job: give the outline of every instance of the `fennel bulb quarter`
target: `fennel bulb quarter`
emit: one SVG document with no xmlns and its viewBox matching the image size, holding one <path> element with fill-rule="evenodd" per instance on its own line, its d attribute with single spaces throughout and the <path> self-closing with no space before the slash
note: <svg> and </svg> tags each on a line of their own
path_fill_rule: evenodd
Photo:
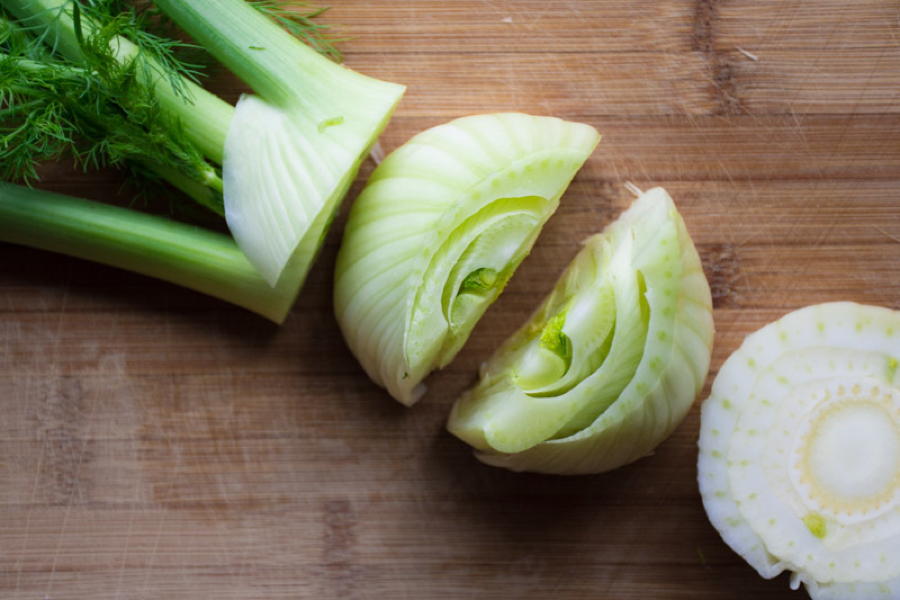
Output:
<svg viewBox="0 0 900 600">
<path fill-rule="evenodd" d="M 445 366 L 462 347 L 479 318 L 498 295 L 532 246 L 544 223 L 554 212 L 568 184 L 599 142 L 599 134 L 588 125 L 516 113 L 467 116 L 422 132 L 388 156 L 373 173 L 351 210 L 337 260 L 334 295 L 336 315 L 347 343 L 371 378 L 405 406 L 415 403 L 424 391 L 423 379 L 434 369 Z"/>
<path fill-rule="evenodd" d="M 589 238 L 538 310 L 484 365 L 479 383 L 460 398 L 454 406 L 448 422 L 449 431 L 471 445 L 482 462 L 515 470 L 560 474 L 594 473 L 610 470 L 649 454 L 683 419 L 703 385 L 708 370 L 713 337 L 713 326 L 710 290 L 694 245 L 672 200 L 662 188 L 656 188 L 641 195 L 631 207 L 601 233 Z"/>
</svg>

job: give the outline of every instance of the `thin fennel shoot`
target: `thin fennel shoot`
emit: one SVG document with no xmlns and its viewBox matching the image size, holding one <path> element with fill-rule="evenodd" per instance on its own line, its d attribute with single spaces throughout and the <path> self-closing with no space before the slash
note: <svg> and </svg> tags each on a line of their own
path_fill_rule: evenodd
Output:
<svg viewBox="0 0 900 600">
<path fill-rule="evenodd" d="M 0 240 L 60 253 L 132 271 L 174 283 L 224 300 L 259 314 L 277 323 L 283 321 L 291 307 L 301 285 L 298 279 L 286 280 L 274 289 L 265 282 L 229 236 L 165 218 L 102 203 L 89 201 L 8 183 L 0 182 Z"/>
<path fill-rule="evenodd" d="M 71 154 L 85 169 L 109 165 L 150 173 L 167 180 L 206 207 L 222 215 L 222 181 L 216 164 L 205 159 L 206 154 L 217 155 L 196 140 L 198 114 L 208 132 L 221 129 L 218 158 L 233 108 L 195 84 L 196 70 L 175 58 L 179 43 L 142 31 L 143 21 L 135 11 L 111 13 L 99 8 L 63 0 L 40 0 L 36 2 L 3 1 L 4 10 L 20 16 L 20 20 L 4 19 L 3 56 L 0 65 L 4 109 L 3 179 L 30 182 L 36 178 L 35 165 Z M 215 141 L 215 135 L 205 134 L 202 139 Z M 27 112 L 17 109 L 23 106 L 31 107 Z M 139 41 L 133 44 L 125 35 Z"/>
</svg>

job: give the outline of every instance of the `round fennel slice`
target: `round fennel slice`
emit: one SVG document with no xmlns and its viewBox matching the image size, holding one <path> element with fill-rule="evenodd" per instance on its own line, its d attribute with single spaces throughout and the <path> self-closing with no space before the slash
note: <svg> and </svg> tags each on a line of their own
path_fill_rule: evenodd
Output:
<svg viewBox="0 0 900 600">
<path fill-rule="evenodd" d="M 704 382 L 708 370 L 713 334 L 710 291 L 693 243 L 672 200 L 661 187 L 642 194 L 631 207 L 601 233 L 589 238 L 537 312 L 483 365 L 480 382 L 457 401 L 450 416 L 447 429 L 475 448 L 480 461 L 510 469 L 560 474 L 596 473 L 612 469 L 648 455 L 684 418 Z"/>
<path fill-rule="evenodd" d="M 573 177 L 600 140 L 593 127 L 554 118 L 507 113 L 464 117 L 420 133 L 391 154 L 376 168 L 351 210 L 337 261 L 334 298 L 336 315 L 346 341 L 370 377 L 403 404 L 412 405 L 424 393 L 423 379 L 434 369 L 444 366 L 454 357 L 487 307 L 494 301 L 529 250 Z"/>
<path fill-rule="evenodd" d="M 791 313 L 751 334 L 723 365 L 702 408 L 698 478 L 707 515 L 725 541 L 766 579 L 790 569 L 794 588 L 802 582 L 815 600 L 895 600 L 900 598 L 900 380 L 897 374 L 900 354 L 900 311 L 843 302 L 810 306 Z"/>
</svg>

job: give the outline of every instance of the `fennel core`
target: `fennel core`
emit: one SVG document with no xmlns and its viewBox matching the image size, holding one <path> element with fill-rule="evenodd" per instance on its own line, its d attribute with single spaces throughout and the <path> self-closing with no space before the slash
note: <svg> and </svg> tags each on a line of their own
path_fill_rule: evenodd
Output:
<svg viewBox="0 0 900 600">
<path fill-rule="evenodd" d="M 900 311 L 848 302 L 837 302 L 808 306 L 792 312 L 750 334 L 721 367 L 702 406 L 697 476 L 707 516 L 726 542 L 766 579 L 790 569 L 793 589 L 803 583 L 813 600 L 895 598 L 900 594 L 900 525 L 896 517 L 900 499 L 900 384 L 892 367 L 900 351 L 900 341 L 891 333 L 900 329 Z"/>
</svg>

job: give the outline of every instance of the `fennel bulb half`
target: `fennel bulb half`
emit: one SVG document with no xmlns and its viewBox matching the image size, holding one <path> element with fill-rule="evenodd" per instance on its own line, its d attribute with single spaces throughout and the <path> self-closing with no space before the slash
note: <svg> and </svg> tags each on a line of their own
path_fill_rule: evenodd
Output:
<svg viewBox="0 0 900 600">
<path fill-rule="evenodd" d="M 517 470 L 564 474 L 604 472 L 647 455 L 672 432 L 690 408 L 707 375 L 714 332 L 710 291 L 697 253 L 675 205 L 664 189 L 656 188 L 642 194 L 620 218 L 589 239 L 535 314 L 483 366 L 480 382 L 457 401 L 449 418 L 448 430 L 477 449 L 476 456 L 485 463 Z"/>
<path fill-rule="evenodd" d="M 237 103 L 224 145 L 223 169 L 225 217 L 236 243 L 273 288 L 284 277 L 302 283 L 312 263 L 336 211 L 369 150 L 386 125 L 405 90 L 403 86 L 369 77 L 334 63 L 283 30 L 278 24 L 242 0 L 158 0 L 154 3 L 206 49 L 253 89 L 255 95 L 246 95 Z"/>
<path fill-rule="evenodd" d="M 446 365 L 460 349 L 479 318 L 499 293 L 532 246 L 544 223 L 555 210 L 566 187 L 600 140 L 593 127 L 554 118 L 507 113 L 464 117 L 422 132 L 388 156 L 376 169 L 351 210 L 337 262 L 335 278 L 335 312 L 346 341 L 370 377 L 403 404 L 412 405 L 424 391 L 423 379 L 434 369 Z"/>
<path fill-rule="evenodd" d="M 900 311 L 846 302 L 813 305 L 790 313 L 747 337 L 722 367 L 702 408 L 698 477 L 706 513 L 725 541 L 765 578 L 773 578 L 784 570 L 793 571 L 792 586 L 804 585 L 815 600 L 895 600 L 900 598 L 900 375 Z"/>
</svg>

